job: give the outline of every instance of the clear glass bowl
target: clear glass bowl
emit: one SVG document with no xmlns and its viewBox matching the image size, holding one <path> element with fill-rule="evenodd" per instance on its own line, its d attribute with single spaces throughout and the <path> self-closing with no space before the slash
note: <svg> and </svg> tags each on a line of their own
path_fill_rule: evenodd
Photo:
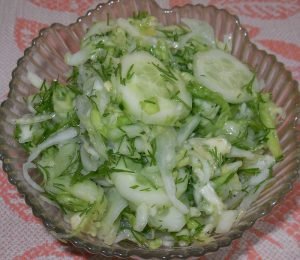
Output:
<svg viewBox="0 0 300 260">
<path fill-rule="evenodd" d="M 116 0 L 99 6 L 94 10 L 88 12 L 86 16 L 79 18 L 77 22 L 67 26 L 55 24 L 41 31 L 39 36 L 33 41 L 32 46 L 25 51 L 24 56 L 17 62 L 17 68 L 13 71 L 8 98 L 2 105 L 0 111 L 0 157 L 3 161 L 3 169 L 7 173 L 9 181 L 18 188 L 19 192 L 25 196 L 26 203 L 32 207 L 33 214 L 41 219 L 46 227 L 54 236 L 63 241 L 68 242 L 79 248 L 83 248 L 89 252 L 110 256 L 138 256 L 144 258 L 186 258 L 190 256 L 199 256 L 230 244 L 233 239 L 239 238 L 246 229 L 253 225 L 256 220 L 269 212 L 276 204 L 292 187 L 292 183 L 297 177 L 299 166 L 299 144 L 300 138 L 299 129 L 299 94 L 296 80 L 292 79 L 291 75 L 275 57 L 257 48 L 254 44 L 250 42 L 246 32 L 241 26 L 237 17 L 233 16 L 224 10 L 220 10 L 212 6 L 189 5 L 168 10 L 163 10 L 153 1 L 127 0 L 122 1 Z M 284 153 L 284 159 L 275 167 L 273 180 L 242 218 L 230 231 L 224 234 L 214 235 L 214 241 L 209 243 L 180 248 L 150 250 L 139 247 L 131 243 L 122 243 L 110 246 L 105 245 L 100 239 L 83 234 L 73 237 L 69 235 L 70 231 L 69 225 L 64 221 L 62 213 L 57 208 L 40 198 L 39 192 L 33 189 L 24 179 L 22 172 L 22 166 L 28 155 L 13 138 L 14 126 L 11 121 L 27 112 L 24 97 L 33 94 L 36 90 L 29 82 L 27 78 L 27 71 L 33 72 L 50 81 L 57 78 L 64 82 L 67 73 L 70 69 L 64 62 L 64 56 L 66 52 L 76 52 L 79 48 L 81 39 L 89 26 L 98 20 L 106 20 L 108 12 L 111 18 L 132 16 L 133 11 L 145 10 L 155 16 L 164 24 L 171 24 L 178 23 L 182 17 L 194 18 L 206 21 L 213 27 L 217 38 L 222 41 L 225 35 L 231 35 L 232 41 L 232 53 L 239 59 L 250 66 L 257 74 L 258 78 L 264 80 L 266 85 L 265 90 L 271 92 L 274 102 L 283 108 L 287 116 L 278 126 L 278 132 Z"/>
</svg>

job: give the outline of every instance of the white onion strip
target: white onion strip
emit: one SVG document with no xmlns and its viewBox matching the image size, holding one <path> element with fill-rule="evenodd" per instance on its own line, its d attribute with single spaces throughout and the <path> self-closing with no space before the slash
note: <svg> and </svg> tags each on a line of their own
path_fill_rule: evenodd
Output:
<svg viewBox="0 0 300 260">
<path fill-rule="evenodd" d="M 139 232 L 143 231 L 148 222 L 148 218 L 149 214 L 147 205 L 144 203 L 143 203 L 139 205 L 136 210 L 136 222 L 134 226 L 134 229 Z"/>
<path fill-rule="evenodd" d="M 14 123 L 20 124 L 22 125 L 27 124 L 31 124 L 43 122 L 53 118 L 54 116 L 55 118 L 55 113 L 50 113 L 48 114 L 44 114 L 36 116 L 28 115 L 29 114 L 22 116 L 24 117 L 19 118 L 14 120 Z"/>
<path fill-rule="evenodd" d="M 27 77 L 31 84 L 35 87 L 39 89 L 40 89 L 43 83 L 43 81 L 39 76 L 34 73 L 29 71 L 27 74 Z"/>
<path fill-rule="evenodd" d="M 82 49 L 77 52 L 73 54 L 69 53 L 66 53 L 64 58 L 65 58 L 66 65 L 67 64 L 71 66 L 76 66 L 80 65 L 84 63 L 90 58 L 91 50 L 87 48 L 83 49 Z"/>
<path fill-rule="evenodd" d="M 54 135 L 50 137 L 42 143 L 38 145 L 35 149 L 33 149 L 28 159 L 28 162 L 30 162 L 37 158 L 38 156 L 41 152 L 49 147 L 63 142 L 72 139 L 78 135 L 76 128 L 72 127 L 71 127 Z"/>
<path fill-rule="evenodd" d="M 122 241 L 127 239 L 131 241 L 134 241 L 135 243 L 135 240 L 133 236 L 131 231 L 127 229 L 123 229 L 123 230 L 119 232 L 114 242 L 117 243 L 121 242 Z"/>
<path fill-rule="evenodd" d="M 24 178 L 29 185 L 36 190 L 42 192 L 44 192 L 44 189 L 33 180 L 29 174 L 28 170 L 34 168 L 36 168 L 35 164 L 34 164 L 30 162 L 27 162 L 23 164 L 23 174 Z"/>
<path fill-rule="evenodd" d="M 178 210 L 184 214 L 187 214 L 189 211 L 188 207 L 182 202 L 178 199 L 176 197 L 176 186 L 171 172 L 162 171 L 161 174 L 165 189 L 168 196 L 171 202 Z"/>
<path fill-rule="evenodd" d="M 40 199 L 44 201 L 49 204 L 58 208 L 60 208 L 60 206 L 56 203 L 45 196 L 41 195 L 40 194 Z"/>
<path fill-rule="evenodd" d="M 175 182 L 172 175 L 172 171 L 176 163 L 176 151 L 175 153 L 177 135 L 176 131 L 172 128 L 170 128 L 161 134 L 157 137 L 156 142 L 157 147 L 155 155 L 159 169 L 160 170 L 162 179 L 166 193 L 171 202 L 178 210 L 184 214 L 187 214 L 189 211 L 188 207 L 176 197 L 176 187 Z"/>
</svg>

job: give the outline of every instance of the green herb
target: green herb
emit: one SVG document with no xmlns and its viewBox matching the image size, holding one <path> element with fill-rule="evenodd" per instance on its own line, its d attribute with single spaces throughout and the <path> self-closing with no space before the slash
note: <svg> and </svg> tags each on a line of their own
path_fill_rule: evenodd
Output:
<svg viewBox="0 0 300 260">
<path fill-rule="evenodd" d="M 248 93 L 252 95 L 254 93 L 255 93 L 253 89 L 253 84 L 255 80 L 256 76 L 255 74 L 254 74 L 250 81 L 248 81 L 250 82 L 246 84 L 243 88 L 245 88 Z"/>
<path fill-rule="evenodd" d="M 133 16 L 132 14 L 133 19 L 140 20 L 141 20 L 148 17 L 149 15 L 147 11 L 140 11 L 136 12 L 133 12 Z"/>
<path fill-rule="evenodd" d="M 40 89 L 40 92 L 34 96 L 33 101 L 32 99 L 34 109 L 36 110 L 37 114 L 45 113 L 48 112 L 52 112 L 54 111 L 53 108 L 52 98 L 55 88 L 59 87 L 59 83 L 57 81 L 53 81 L 50 86 L 50 87 L 47 86 L 45 81 L 44 81 Z M 35 100 L 37 100 L 37 103 L 35 103 Z"/>
<path fill-rule="evenodd" d="M 129 81 L 132 77 L 134 74 L 133 70 L 134 64 L 132 64 L 127 72 L 126 77 L 126 81 Z"/>
<path fill-rule="evenodd" d="M 141 189 L 140 191 L 150 191 L 151 190 L 148 186 L 148 188 Z"/>
<path fill-rule="evenodd" d="M 174 94 L 170 97 L 170 98 L 180 102 L 181 103 L 189 110 L 193 109 L 185 102 L 179 97 L 180 92 L 179 90 Z"/>
<path fill-rule="evenodd" d="M 255 175 L 259 173 L 260 173 L 260 169 L 258 168 L 242 168 L 244 169 L 240 169 L 239 172 L 240 173 L 244 174 Z"/>
<path fill-rule="evenodd" d="M 188 177 L 188 175 L 186 175 L 183 177 L 176 178 L 175 183 L 175 184 L 179 184 L 185 182 Z"/>
<path fill-rule="evenodd" d="M 224 158 L 222 154 L 218 152 L 217 148 L 215 147 L 211 149 L 210 148 L 209 152 L 213 159 L 216 164 L 217 167 L 221 167 L 224 162 Z"/>
<path fill-rule="evenodd" d="M 165 69 L 158 65 L 159 64 L 152 63 L 152 65 L 162 74 L 160 74 L 163 79 L 167 82 L 173 83 L 178 80 L 170 68 Z"/>
</svg>

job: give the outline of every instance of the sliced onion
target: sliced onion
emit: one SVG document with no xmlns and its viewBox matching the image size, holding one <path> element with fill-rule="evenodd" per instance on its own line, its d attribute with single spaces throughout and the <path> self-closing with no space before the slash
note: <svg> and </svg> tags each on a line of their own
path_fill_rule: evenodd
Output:
<svg viewBox="0 0 300 260">
<path fill-rule="evenodd" d="M 78 133 L 76 129 L 77 128 L 71 127 L 54 135 L 50 137 L 42 143 L 38 145 L 35 149 L 33 149 L 28 159 L 28 162 L 30 162 L 37 158 L 38 156 L 41 152 L 49 147 L 63 142 L 72 139 L 77 136 Z"/>
<path fill-rule="evenodd" d="M 261 192 L 265 187 L 268 183 L 268 181 L 267 181 L 260 185 L 260 187 L 254 192 L 250 193 L 246 196 L 245 197 L 242 201 L 238 208 L 240 210 L 247 210 L 252 203 L 253 202 L 256 200 Z"/>
<path fill-rule="evenodd" d="M 135 242 L 135 240 L 133 236 L 131 231 L 127 229 L 122 229 L 124 230 L 120 231 L 115 240 L 115 243 L 119 243 L 119 242 L 127 239 L 131 241 Z"/>
<path fill-rule="evenodd" d="M 192 133 L 198 125 L 200 122 L 200 118 L 197 114 L 196 116 L 191 117 L 185 125 L 179 130 L 177 140 L 178 146 L 181 146 L 184 142 L 184 141 L 188 139 L 188 138 Z"/>
<path fill-rule="evenodd" d="M 172 204 L 180 211 L 186 215 L 189 211 L 187 206 L 179 200 L 177 199 L 176 194 L 176 187 L 175 182 L 172 175 L 172 171 L 176 164 L 176 151 L 175 151 L 177 139 L 177 134 L 174 128 L 169 128 L 165 131 L 156 138 L 156 153 L 155 155 L 157 162 L 162 178 L 165 190 Z"/>
<path fill-rule="evenodd" d="M 60 208 L 60 206 L 56 203 L 45 196 L 43 195 L 38 196 L 42 199 L 41 200 L 45 201 L 46 202 L 50 205 L 54 206 L 58 208 Z"/>
<path fill-rule="evenodd" d="M 72 229 L 75 229 L 81 224 L 83 217 L 80 213 L 76 213 L 70 218 L 70 222 Z"/>
<path fill-rule="evenodd" d="M 229 152 L 228 157 L 232 157 L 243 158 L 252 159 L 254 158 L 254 154 L 252 152 L 245 150 L 235 147 L 232 147 L 230 153 Z"/>
<path fill-rule="evenodd" d="M 154 45 L 157 43 L 157 39 L 153 37 L 146 36 L 141 34 L 139 30 L 134 26 L 129 23 L 128 20 L 127 20 L 123 18 L 119 18 L 117 21 L 117 25 L 124 30 L 130 35 L 134 37 L 139 37 L 153 45 Z"/>
<path fill-rule="evenodd" d="M 213 188 L 210 183 L 209 183 L 202 188 L 201 189 L 201 193 L 206 200 L 210 203 L 216 206 L 218 213 L 221 213 L 224 207 L 224 205 L 218 196 Z"/>
<path fill-rule="evenodd" d="M 83 64 L 90 58 L 90 54 L 91 52 L 90 50 L 86 48 L 87 49 L 82 49 L 77 52 L 73 54 L 69 53 L 66 53 L 65 58 L 66 65 L 67 64 L 71 66 L 77 66 Z"/>
<path fill-rule="evenodd" d="M 189 40 L 194 38 L 196 39 L 200 39 L 202 43 L 204 43 L 210 46 L 215 46 L 215 40 L 213 28 L 207 23 L 198 20 L 187 18 L 183 18 L 180 20 L 192 30 L 188 33 L 181 37 L 178 44 L 179 48 L 183 48 Z"/>
<path fill-rule="evenodd" d="M 97 170 L 101 162 L 98 156 L 97 157 L 91 156 L 90 155 L 88 151 L 84 145 L 80 147 L 80 153 L 81 161 L 85 170 L 89 172 Z"/>
<path fill-rule="evenodd" d="M 236 172 L 242 165 L 244 163 L 241 161 L 234 161 L 236 162 L 224 164 L 221 169 L 222 173 Z"/>
<path fill-rule="evenodd" d="M 237 210 L 226 210 L 224 211 L 223 211 L 220 217 L 220 219 L 217 225 L 215 233 L 224 233 L 228 232 L 231 228 L 233 224 L 236 219 L 238 212 Z"/>
<path fill-rule="evenodd" d="M 269 177 L 269 173 L 270 173 L 268 169 L 264 169 L 261 173 L 255 176 L 251 177 L 249 181 L 249 185 L 255 186 L 261 183 Z"/>
<path fill-rule="evenodd" d="M 44 192 L 44 189 L 33 180 L 30 176 L 28 170 L 34 168 L 36 168 L 35 164 L 31 163 L 32 162 L 28 162 L 23 164 L 23 174 L 24 178 L 29 185 L 36 190 L 42 192 Z"/>
<path fill-rule="evenodd" d="M 138 29 L 134 26 L 129 23 L 127 19 L 121 18 L 120 17 L 117 21 L 117 25 L 127 32 L 129 34 L 134 37 L 140 37 L 141 35 Z"/>
<path fill-rule="evenodd" d="M 113 185 L 113 184 L 109 178 L 105 178 L 107 179 L 101 179 L 95 180 L 96 183 L 104 187 L 112 187 Z"/>
<path fill-rule="evenodd" d="M 104 34 L 112 30 L 115 26 L 113 23 L 112 25 L 110 24 L 108 25 L 106 21 L 105 22 L 101 21 L 98 22 L 92 25 L 84 37 L 86 39 L 91 36 L 94 35 Z M 111 23 L 113 22 L 109 22 Z"/>
<path fill-rule="evenodd" d="M 121 196 L 115 188 L 111 188 L 107 193 L 106 195 L 108 202 L 108 208 L 102 221 L 102 224 L 104 224 L 102 228 L 105 234 L 106 233 L 107 233 L 113 224 L 117 219 L 120 215 L 124 208 L 126 208 L 128 204 L 126 200 Z"/>
<path fill-rule="evenodd" d="M 162 173 L 162 178 L 166 192 L 172 204 L 181 212 L 185 214 L 187 214 L 189 211 L 188 207 L 186 205 L 176 198 L 176 186 L 171 172 L 169 173 L 165 173 Z"/>
<path fill-rule="evenodd" d="M 148 216 L 149 216 L 148 212 L 148 208 L 146 204 L 144 203 L 143 203 L 139 205 L 136 210 L 136 222 L 134 228 L 136 231 L 140 232 L 144 229 L 148 222 Z"/>
<path fill-rule="evenodd" d="M 34 73 L 30 72 L 29 72 L 27 73 L 27 77 L 31 84 L 35 87 L 39 89 L 39 87 L 40 89 L 43 83 L 43 80 L 38 76 Z"/>
<path fill-rule="evenodd" d="M 54 116 L 55 118 L 55 113 L 48 113 L 50 114 L 45 114 L 34 116 L 27 114 L 20 118 L 14 120 L 14 124 L 15 123 L 22 125 L 27 124 L 31 124 L 43 122 L 53 118 Z"/>
<path fill-rule="evenodd" d="M 181 212 L 176 208 L 176 207 L 172 206 L 170 208 L 166 209 L 166 212 L 157 212 L 157 213 L 154 217 L 150 217 L 149 220 L 150 225 L 157 228 L 161 228 L 169 232 L 178 232 L 182 230 L 186 223 L 186 219 L 185 215 Z"/>
<path fill-rule="evenodd" d="M 162 245 L 166 247 L 173 247 L 175 242 L 174 238 L 171 236 L 166 236 L 162 237 Z"/>
<path fill-rule="evenodd" d="M 120 220 L 118 219 L 112 226 L 109 231 L 109 233 L 104 236 L 104 243 L 108 245 L 112 245 L 115 242 L 116 238 L 120 225 Z M 100 236 L 100 240 L 102 237 L 103 236 Z"/>
<path fill-rule="evenodd" d="M 33 136 L 33 131 L 30 125 L 23 125 L 21 129 L 22 130 L 20 134 L 19 141 L 19 143 L 23 143 L 27 142 L 31 140 Z"/>
</svg>

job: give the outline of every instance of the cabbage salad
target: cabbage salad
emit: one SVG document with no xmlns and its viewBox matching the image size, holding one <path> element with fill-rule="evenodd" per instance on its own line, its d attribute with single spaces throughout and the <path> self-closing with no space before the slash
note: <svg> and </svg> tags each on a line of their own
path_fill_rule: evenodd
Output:
<svg viewBox="0 0 300 260">
<path fill-rule="evenodd" d="M 27 99 L 29 113 L 16 120 L 15 136 L 30 155 L 23 167 L 24 178 L 34 188 L 40 191 L 45 199 L 61 209 L 74 235 L 84 233 L 101 238 L 108 245 L 127 240 L 152 249 L 160 247 L 185 246 L 198 242 L 208 242 L 214 234 L 229 232 L 234 223 L 258 196 L 270 180 L 273 165 L 283 157 L 275 127 L 277 115 L 282 111 L 272 103 L 270 94 L 261 92 L 261 84 L 250 69 L 230 54 L 230 41 L 218 42 L 210 25 L 198 20 L 182 18 L 180 24 L 164 26 L 154 17 L 140 11 L 128 19 L 120 18 L 97 22 L 87 31 L 78 52 L 65 54 L 65 62 L 73 68 L 67 81 L 64 85 L 57 80 L 45 82 L 36 74 L 29 72 L 28 79 L 39 91 Z M 40 175 L 42 182 L 36 183 L 32 175 Z"/>
</svg>

